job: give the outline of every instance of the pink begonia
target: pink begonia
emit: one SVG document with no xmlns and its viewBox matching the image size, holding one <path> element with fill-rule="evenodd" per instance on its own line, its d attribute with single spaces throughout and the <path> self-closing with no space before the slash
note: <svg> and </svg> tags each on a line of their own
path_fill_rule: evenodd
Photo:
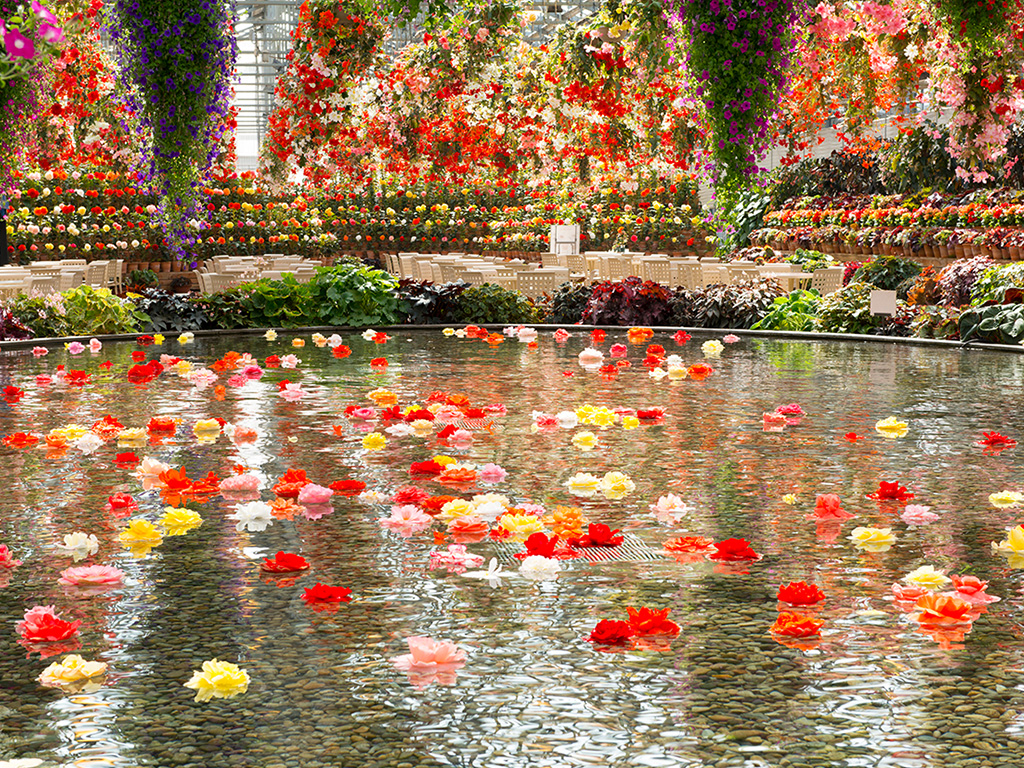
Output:
<svg viewBox="0 0 1024 768">
<path fill-rule="evenodd" d="M 415 505 L 392 506 L 390 517 L 377 519 L 380 525 L 401 535 L 407 537 L 413 534 L 428 529 L 433 523 L 433 518 L 428 514 Z"/>
<path fill-rule="evenodd" d="M 293 369 L 299 365 L 300 361 L 296 355 L 292 354 L 288 354 L 280 359 L 280 368 Z"/>
<path fill-rule="evenodd" d="M 935 513 L 931 512 L 929 506 L 921 505 L 907 505 L 901 515 L 901 519 L 908 524 L 913 525 L 924 525 L 938 520 L 939 516 Z"/>
<path fill-rule="evenodd" d="M 11 569 L 22 564 L 22 561 L 14 559 L 12 554 L 6 545 L 0 544 L 0 568 Z"/>
<path fill-rule="evenodd" d="M 507 409 L 505 405 L 500 403 L 496 403 L 484 407 L 484 411 L 488 414 L 494 416 L 503 416 L 507 414 Z"/>
<path fill-rule="evenodd" d="M 478 474 L 478 478 L 483 482 L 494 483 L 502 482 L 507 477 L 507 471 L 500 466 L 493 463 L 487 463 L 481 467 Z"/>
<path fill-rule="evenodd" d="M 302 398 L 306 394 L 299 383 L 289 382 L 277 394 L 288 401 L 296 401 Z"/>
<path fill-rule="evenodd" d="M 242 374 L 247 380 L 258 380 L 263 377 L 264 371 L 260 366 L 256 365 L 248 365 L 243 369 Z"/>
<path fill-rule="evenodd" d="M 120 584 L 124 576 L 124 572 L 115 567 L 100 565 L 89 565 L 68 568 L 61 572 L 58 583 L 65 586 L 91 587 L 108 586 Z"/>
<path fill-rule="evenodd" d="M 535 411 L 533 414 L 534 421 L 537 427 L 542 430 L 550 430 L 558 428 L 558 420 L 556 416 L 551 414 Z"/>
<path fill-rule="evenodd" d="M 485 558 L 467 552 L 465 545 L 457 544 L 450 544 L 446 550 L 435 550 L 430 553 L 429 569 L 443 568 L 453 573 L 462 573 L 470 567 L 476 567 L 483 564 Z"/>
<path fill-rule="evenodd" d="M 229 492 L 252 491 L 259 489 L 261 484 L 260 478 L 253 474 L 245 473 L 229 476 L 220 482 L 220 490 Z"/>
<path fill-rule="evenodd" d="M 235 374 L 229 377 L 226 381 L 227 386 L 234 388 L 242 387 L 250 380 L 240 373 L 239 374 Z"/>
<path fill-rule="evenodd" d="M 33 348 L 32 353 L 35 357 L 39 357 L 47 355 L 49 351 L 47 347 L 37 346 Z"/>
<path fill-rule="evenodd" d="M 327 503 L 333 495 L 333 491 L 329 488 L 312 483 L 308 483 L 301 488 L 298 495 L 298 503 L 306 505 L 318 505 Z"/>
</svg>

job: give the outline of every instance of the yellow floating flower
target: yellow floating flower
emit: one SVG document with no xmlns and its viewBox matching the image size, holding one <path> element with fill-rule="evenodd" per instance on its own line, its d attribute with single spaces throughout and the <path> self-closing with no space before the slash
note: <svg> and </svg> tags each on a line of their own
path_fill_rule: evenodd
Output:
<svg viewBox="0 0 1024 768">
<path fill-rule="evenodd" d="M 797 496 L 791 493 L 790 494 L 786 494 L 782 497 L 782 501 L 787 504 L 791 505 L 797 503 Z"/>
<path fill-rule="evenodd" d="M 167 536 L 176 536 L 183 535 L 189 531 L 202 525 L 203 521 L 199 513 L 185 508 L 167 507 L 159 522 L 164 528 Z"/>
<path fill-rule="evenodd" d="M 1020 525 L 1008 530 L 1008 538 L 997 544 L 993 541 L 992 545 L 993 549 L 1004 553 L 1024 555 L 1024 526 Z"/>
<path fill-rule="evenodd" d="M 207 435 L 207 436 L 219 434 L 221 431 L 221 427 L 220 422 L 213 418 L 198 420 L 193 428 L 194 434 L 199 435 Z"/>
<path fill-rule="evenodd" d="M 635 416 L 625 416 L 622 420 L 622 427 L 627 430 L 633 429 L 639 427 L 640 423 L 639 419 Z"/>
<path fill-rule="evenodd" d="M 229 698 L 247 691 L 250 680 L 248 673 L 234 664 L 214 659 L 203 663 L 202 670 L 194 672 L 192 677 L 184 686 L 197 691 L 194 701 L 204 702 L 214 698 Z"/>
<path fill-rule="evenodd" d="M 365 449 L 374 451 L 383 449 L 386 445 L 386 439 L 384 435 L 378 432 L 373 432 L 366 435 L 362 440 L 362 444 Z"/>
<path fill-rule="evenodd" d="M 617 417 L 613 410 L 603 408 L 596 411 L 595 412 L 592 417 L 592 423 L 597 426 L 602 427 L 608 427 L 614 424 Z"/>
<path fill-rule="evenodd" d="M 271 329 L 272 330 L 267 330 L 265 334 L 264 333 L 264 338 L 268 341 L 275 341 L 277 338 L 277 334 L 275 330 Z"/>
<path fill-rule="evenodd" d="M 528 514 L 509 513 L 502 515 L 498 521 L 499 526 L 508 532 L 512 539 L 518 541 L 524 541 L 531 535 L 539 532 L 543 532 L 544 528 L 543 522 L 536 516 Z"/>
<path fill-rule="evenodd" d="M 670 381 L 679 381 L 687 378 L 688 374 L 688 370 L 686 367 L 676 366 L 670 366 L 667 371 L 667 375 Z"/>
<path fill-rule="evenodd" d="M 724 348 L 724 344 L 717 340 L 708 340 L 702 344 L 701 348 L 702 352 L 706 358 L 718 358 L 723 350 Z"/>
<path fill-rule="evenodd" d="M 314 333 L 312 336 L 312 340 L 317 347 L 321 348 L 327 345 L 328 341 L 327 337 L 319 333 Z"/>
<path fill-rule="evenodd" d="M 855 527 L 851 533 L 850 538 L 858 549 L 870 552 L 885 552 L 896 542 L 896 537 L 889 528 Z"/>
<path fill-rule="evenodd" d="M 935 568 L 929 565 L 924 565 L 907 574 L 903 579 L 906 583 L 931 590 L 939 590 L 951 582 L 950 578 L 946 576 L 945 572 L 936 570 Z"/>
<path fill-rule="evenodd" d="M 597 409 L 593 406 L 589 404 L 584 404 L 576 409 L 575 412 L 579 422 L 583 424 L 591 424 L 593 423 L 592 419 Z"/>
<path fill-rule="evenodd" d="M 193 371 L 193 366 L 191 362 L 186 360 L 180 360 L 173 366 L 175 374 L 181 377 L 186 377 Z"/>
<path fill-rule="evenodd" d="M 1010 508 L 1019 505 L 1024 499 L 1024 494 L 1018 492 L 1008 491 L 1003 491 L 989 495 L 989 503 L 998 508 Z"/>
<path fill-rule="evenodd" d="M 597 444 L 597 436 L 592 432 L 584 431 L 576 434 L 572 439 L 572 443 L 578 448 L 585 451 L 592 450 Z"/>
<path fill-rule="evenodd" d="M 49 435 L 55 438 L 62 438 L 71 443 L 76 441 L 91 430 L 87 427 L 77 424 L 69 424 L 62 427 L 51 429 Z"/>
<path fill-rule="evenodd" d="M 614 500 L 623 498 L 628 494 L 635 490 L 635 485 L 629 476 L 621 472 L 615 471 L 606 473 L 600 482 L 600 489 L 606 498 Z"/>
<path fill-rule="evenodd" d="M 119 446 L 141 446 L 145 444 L 148 438 L 146 430 L 138 427 L 124 429 L 118 434 L 117 441 Z"/>
<path fill-rule="evenodd" d="M 449 337 L 455 335 L 456 332 L 454 328 L 447 327 L 449 328 L 443 328 L 442 332 L 444 336 Z"/>
<path fill-rule="evenodd" d="M 192 343 L 194 340 L 194 334 L 191 332 L 183 332 L 177 339 L 178 343 L 183 345 Z"/>
<path fill-rule="evenodd" d="M 135 519 L 130 521 L 127 528 L 121 531 L 118 535 L 119 540 L 123 543 L 154 542 L 161 542 L 162 536 L 160 532 L 154 525 L 148 521 L 140 519 Z"/>
<path fill-rule="evenodd" d="M 875 426 L 876 431 L 885 437 L 893 439 L 903 437 L 908 433 L 908 423 L 899 421 L 894 417 L 887 417 L 887 418 L 877 422 Z"/>
<path fill-rule="evenodd" d="M 457 463 L 455 458 L 445 455 L 438 455 L 434 456 L 432 460 L 443 467 L 453 464 Z"/>
<path fill-rule="evenodd" d="M 161 346 L 165 340 L 165 336 L 159 333 L 153 335 L 153 344 L 157 346 Z"/>
<path fill-rule="evenodd" d="M 59 662 L 54 662 L 50 665 L 39 675 L 38 679 L 41 684 L 48 687 L 63 687 L 89 680 L 98 678 L 106 672 L 108 667 L 106 663 L 95 661 L 87 661 L 79 655 L 73 654 L 65 657 Z"/>
<path fill-rule="evenodd" d="M 462 499 L 455 499 L 443 505 L 438 516 L 445 522 L 450 522 L 455 519 L 471 516 L 474 514 L 474 505 L 469 501 Z"/>
<path fill-rule="evenodd" d="M 594 475 L 587 473 L 580 472 L 569 478 L 564 484 L 572 494 L 584 497 L 588 497 L 594 495 L 598 490 L 601 484 L 601 479 Z"/>
</svg>

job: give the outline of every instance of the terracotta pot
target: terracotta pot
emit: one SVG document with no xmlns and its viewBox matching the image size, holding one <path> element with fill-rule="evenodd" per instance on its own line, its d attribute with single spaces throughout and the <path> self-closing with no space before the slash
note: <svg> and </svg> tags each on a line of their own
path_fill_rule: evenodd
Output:
<svg viewBox="0 0 1024 768">
<path fill-rule="evenodd" d="M 1021 255 L 1019 246 L 1008 246 L 1009 256 L 1012 261 L 1017 261 L 1021 260 Z"/>
</svg>

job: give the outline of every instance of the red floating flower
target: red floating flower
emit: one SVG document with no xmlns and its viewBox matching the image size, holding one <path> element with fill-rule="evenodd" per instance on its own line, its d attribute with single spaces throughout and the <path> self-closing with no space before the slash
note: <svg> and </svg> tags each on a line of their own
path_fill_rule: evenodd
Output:
<svg viewBox="0 0 1024 768">
<path fill-rule="evenodd" d="M 134 351 L 130 354 L 134 363 L 141 363 L 146 360 L 147 356 L 145 352 L 139 351 Z"/>
<path fill-rule="evenodd" d="M 880 481 L 878 490 L 872 494 L 868 494 L 868 498 L 880 501 L 895 501 L 903 503 L 914 498 L 914 494 L 908 491 L 908 489 L 902 486 L 897 482 L 892 482 Z"/>
<path fill-rule="evenodd" d="M 24 640 L 31 642 L 52 642 L 64 640 L 76 634 L 82 622 L 78 620 L 71 622 L 60 619 L 53 606 L 35 606 L 25 612 L 24 620 L 17 622 L 16 629 Z"/>
<path fill-rule="evenodd" d="M 715 543 L 715 551 L 708 555 L 709 559 L 720 561 L 734 561 L 755 560 L 760 559 L 761 556 L 753 550 L 750 544 L 747 540 L 740 538 L 731 538 Z"/>
<path fill-rule="evenodd" d="M 82 370 L 68 370 L 65 374 L 65 380 L 67 384 L 74 386 L 83 386 L 88 383 L 91 376 Z"/>
<path fill-rule="evenodd" d="M 348 346 L 344 345 L 337 345 L 332 350 L 332 354 L 335 358 L 340 359 L 344 359 L 351 355 L 351 350 Z"/>
<path fill-rule="evenodd" d="M 134 498 L 130 495 L 122 492 L 117 492 L 108 497 L 107 510 L 112 513 L 115 517 L 122 518 L 130 516 L 134 511 L 138 509 L 138 505 Z"/>
<path fill-rule="evenodd" d="M 331 603 L 350 602 L 351 589 L 342 587 L 337 587 L 326 585 L 318 582 L 311 588 L 305 588 L 302 599 L 309 605 L 320 603 Z"/>
<path fill-rule="evenodd" d="M 601 523 L 589 523 L 587 534 L 578 538 L 570 539 L 567 543 L 573 547 L 610 547 L 622 545 L 624 538 L 618 529 L 611 530 L 609 526 Z"/>
<path fill-rule="evenodd" d="M 997 432 L 984 432 L 984 439 L 975 443 L 975 445 L 984 448 L 984 453 L 990 455 L 996 455 L 1002 451 L 1015 447 L 1018 441 Z"/>
<path fill-rule="evenodd" d="M 673 336 L 673 340 L 676 344 L 681 345 L 685 344 L 692 338 L 690 334 L 683 330 L 678 330 Z"/>
<path fill-rule="evenodd" d="M 417 420 L 434 421 L 435 417 L 432 412 L 424 408 L 420 408 L 409 412 L 404 417 L 405 421 L 410 423 Z"/>
<path fill-rule="evenodd" d="M 39 437 L 31 433 L 17 432 L 4 437 L 2 442 L 6 446 L 17 449 L 23 449 L 39 443 Z"/>
<path fill-rule="evenodd" d="M 303 487 L 311 482 L 307 479 L 305 470 L 288 469 L 272 490 L 279 496 L 283 498 L 296 498 Z"/>
<path fill-rule="evenodd" d="M 266 558 L 262 564 L 261 569 L 266 572 L 273 573 L 291 573 L 306 570 L 310 568 L 310 564 L 303 558 L 299 555 L 280 551 L 278 551 L 273 559 Z"/>
<path fill-rule="evenodd" d="M 443 465 L 439 464 L 433 460 L 428 460 L 421 462 L 413 462 L 410 467 L 410 474 L 440 475 L 444 469 Z"/>
<path fill-rule="evenodd" d="M 340 480 L 330 484 L 330 489 L 342 495 L 356 495 L 366 489 L 366 483 L 358 480 Z"/>
<path fill-rule="evenodd" d="M 825 622 L 815 619 L 788 612 L 782 612 L 769 630 L 774 634 L 785 637 L 800 638 L 818 635 Z"/>
<path fill-rule="evenodd" d="M 130 466 L 140 462 L 140 458 L 133 452 L 117 453 L 114 460 L 116 464 Z"/>
<path fill-rule="evenodd" d="M 2 397 L 10 404 L 16 403 L 24 396 L 24 391 L 17 387 L 12 385 L 8 385 L 2 391 Z"/>
<path fill-rule="evenodd" d="M 854 432 L 849 432 L 844 435 L 844 439 L 851 442 L 855 442 L 858 440 L 866 439 L 864 438 L 866 437 L 858 435 Z"/>
<path fill-rule="evenodd" d="M 526 550 L 513 554 L 516 559 L 522 560 L 529 556 L 538 555 L 551 559 L 565 560 L 582 557 L 559 540 L 558 536 L 548 536 L 541 532 L 530 535 L 524 543 Z"/>
<path fill-rule="evenodd" d="M 437 437 L 440 441 L 446 439 L 455 433 L 457 429 L 454 424 L 449 424 L 442 429 L 438 432 Z"/>
<path fill-rule="evenodd" d="M 680 631 L 680 627 L 674 622 L 668 620 L 667 616 L 670 609 L 655 610 L 647 607 L 635 608 L 627 607 L 627 612 L 629 616 L 629 625 L 634 635 L 638 636 L 657 635 L 677 635 Z"/>
<path fill-rule="evenodd" d="M 154 342 L 154 336 L 146 334 L 148 335 L 141 335 L 136 338 L 136 342 L 139 346 L 143 346 L 143 347 L 152 345 Z"/>
<path fill-rule="evenodd" d="M 633 630 L 628 622 L 620 620 L 600 620 L 587 639 L 595 644 L 612 645 L 624 645 L 634 634 Z"/>
<path fill-rule="evenodd" d="M 387 368 L 388 362 L 386 358 L 382 357 L 374 358 L 370 361 L 371 368 L 375 368 L 380 369 Z"/>
<path fill-rule="evenodd" d="M 637 418 L 643 421 L 657 421 L 663 419 L 665 415 L 664 409 L 659 407 L 653 407 L 655 408 L 643 409 L 637 409 L 636 414 Z"/>
<path fill-rule="evenodd" d="M 429 494 L 422 489 L 414 486 L 404 486 L 397 489 L 393 494 L 391 499 L 393 504 L 401 506 L 408 505 L 420 505 L 429 498 Z"/>
<path fill-rule="evenodd" d="M 152 417 L 148 423 L 147 430 L 150 434 L 173 435 L 176 431 L 177 425 L 174 419 L 167 417 Z"/>
<path fill-rule="evenodd" d="M 606 336 L 606 332 L 598 329 L 591 331 L 592 342 L 596 343 L 600 343 L 605 341 Z"/>
<path fill-rule="evenodd" d="M 271 355 L 266 358 L 264 362 L 266 368 L 270 368 L 275 369 L 280 367 L 280 357 L 276 355 Z"/>
<path fill-rule="evenodd" d="M 812 605 L 825 599 L 825 594 L 817 585 L 801 581 L 796 581 L 780 586 L 777 595 L 778 600 L 797 606 L 804 605 Z"/>
</svg>

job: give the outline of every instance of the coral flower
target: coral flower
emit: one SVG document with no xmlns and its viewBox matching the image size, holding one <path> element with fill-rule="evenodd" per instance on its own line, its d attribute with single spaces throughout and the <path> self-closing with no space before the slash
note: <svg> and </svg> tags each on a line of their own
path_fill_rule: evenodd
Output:
<svg viewBox="0 0 1024 768">
<path fill-rule="evenodd" d="M 821 494 L 816 497 L 816 506 L 813 514 L 809 515 L 807 519 L 826 520 L 846 520 L 855 516 L 846 512 L 842 509 L 840 497 L 835 494 Z"/>
<path fill-rule="evenodd" d="M 247 691 L 250 680 L 248 673 L 234 664 L 213 659 L 203 663 L 202 670 L 194 672 L 192 678 L 183 685 L 197 692 L 194 701 L 201 702 L 208 701 L 213 698 L 229 698 Z"/>
<path fill-rule="evenodd" d="M 769 630 L 775 635 L 798 638 L 818 635 L 825 622 L 788 612 L 782 612 Z"/>
<path fill-rule="evenodd" d="M 3 437 L 3 444 L 11 448 L 18 449 L 24 449 L 33 446 L 39 442 L 39 437 L 31 433 L 17 432 Z"/>
<path fill-rule="evenodd" d="M 22 564 L 22 561 L 14 559 L 12 554 L 6 545 L 0 544 L 0 569 L 12 569 Z"/>
<path fill-rule="evenodd" d="M 407 672 L 411 683 L 417 687 L 423 687 L 433 682 L 445 685 L 454 684 L 457 670 L 465 665 L 465 654 L 453 643 L 421 636 L 406 637 L 410 653 L 398 656 L 391 659 L 396 669 Z"/>
<path fill-rule="evenodd" d="M 1000 601 L 999 597 L 985 593 L 988 583 L 972 575 L 959 575 L 955 574 L 950 576 L 955 591 L 944 595 L 955 597 L 969 603 L 973 606 L 978 606 Z"/>
<path fill-rule="evenodd" d="M 777 595 L 778 600 L 797 606 L 813 605 L 825 599 L 825 594 L 817 585 L 802 581 L 795 581 L 779 587 Z"/>
<path fill-rule="evenodd" d="M 173 435 L 177 428 L 177 424 L 175 420 L 169 417 L 152 417 L 147 426 L 147 431 L 153 434 Z"/>
<path fill-rule="evenodd" d="M 630 628 L 635 636 L 655 635 L 678 635 L 680 628 L 676 623 L 668 620 L 667 616 L 670 609 L 655 610 L 647 607 L 636 608 L 628 607 L 626 609 L 629 617 L 628 621 Z"/>
<path fill-rule="evenodd" d="M 705 554 L 713 550 L 715 543 L 712 539 L 699 536 L 685 536 L 668 540 L 663 544 L 663 548 L 668 552 L 674 553 L 695 554 Z"/>
<path fill-rule="evenodd" d="M 766 432 L 782 432 L 787 425 L 787 420 L 785 416 L 776 412 L 764 412 L 762 415 L 762 429 Z"/>
<path fill-rule="evenodd" d="M 932 594 L 921 596 L 914 605 L 921 611 L 917 618 L 918 623 L 949 624 L 968 623 L 972 621 L 970 613 L 972 609 L 971 603 L 956 597 Z"/>
<path fill-rule="evenodd" d="M 262 570 L 269 573 L 290 573 L 308 570 L 311 565 L 303 558 L 297 554 L 278 551 L 273 559 L 265 558 L 261 566 Z"/>
<path fill-rule="evenodd" d="M 892 591 L 897 601 L 902 602 L 915 602 L 923 596 L 930 594 L 930 590 L 925 587 L 913 584 L 903 585 L 895 582 L 892 586 Z"/>
<path fill-rule="evenodd" d="M 687 369 L 687 373 L 690 378 L 696 381 L 702 381 L 714 373 L 714 369 L 706 363 L 700 362 L 692 365 Z"/>
<path fill-rule="evenodd" d="M 635 635 L 633 629 L 628 622 L 620 620 L 600 620 L 586 640 L 593 643 L 604 645 L 623 645 Z"/>
<path fill-rule="evenodd" d="M 99 565 L 91 565 L 68 568 L 61 572 L 58 583 L 65 586 L 88 587 L 102 587 L 120 584 L 124 576 L 124 572 L 114 567 Z"/>
<path fill-rule="evenodd" d="M 475 470 L 456 465 L 451 465 L 446 467 L 438 477 L 438 481 L 442 483 L 458 485 L 465 484 L 471 484 L 476 482 L 477 474 Z"/>
<path fill-rule="evenodd" d="M 273 490 L 276 495 L 285 498 L 296 498 L 303 487 L 311 482 L 306 477 L 306 470 L 288 469 L 278 483 L 273 486 Z"/>
<path fill-rule="evenodd" d="M 708 555 L 709 559 L 717 561 L 736 561 L 759 560 L 762 556 L 754 551 L 747 540 L 740 538 L 730 538 L 714 544 L 715 550 Z"/>
<path fill-rule="evenodd" d="M 302 487 L 297 498 L 298 503 L 305 505 L 314 505 L 327 503 L 333 494 L 333 490 L 327 487 L 321 486 L 314 483 L 308 483 Z"/>
<path fill-rule="evenodd" d="M 24 640 L 31 642 L 51 642 L 64 640 L 76 634 L 82 623 L 80 620 L 69 622 L 59 618 L 53 606 L 36 606 L 25 611 L 23 620 L 16 623 L 16 630 Z"/>
<path fill-rule="evenodd" d="M 486 538 L 490 528 L 488 522 L 473 516 L 469 516 L 454 519 L 448 523 L 448 532 L 456 543 L 461 544 L 477 543 Z"/>
</svg>

